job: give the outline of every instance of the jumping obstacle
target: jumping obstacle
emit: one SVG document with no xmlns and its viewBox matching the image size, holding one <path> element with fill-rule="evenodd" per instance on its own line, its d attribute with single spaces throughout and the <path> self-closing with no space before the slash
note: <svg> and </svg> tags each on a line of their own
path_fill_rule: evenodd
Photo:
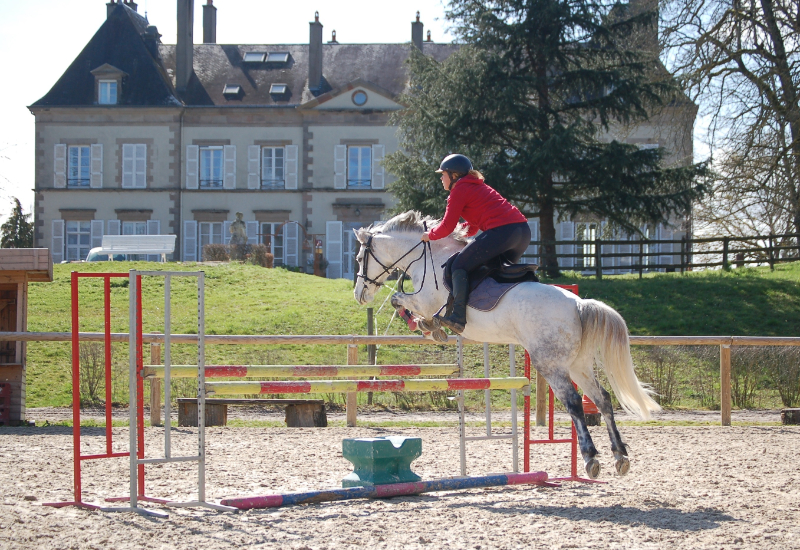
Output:
<svg viewBox="0 0 800 550">
<path fill-rule="evenodd" d="M 379 366 L 343 365 L 314 365 L 310 366 L 294 365 L 205 365 L 205 378 L 240 377 L 308 377 L 399 376 L 435 376 L 448 375 L 458 372 L 458 364 L 432 364 L 430 365 L 383 365 Z M 171 374 L 172 378 L 192 378 L 197 376 L 197 365 L 171 365 Z M 161 365 L 144 365 L 144 379 L 159 379 L 164 378 L 165 367 Z"/>
<path fill-rule="evenodd" d="M 144 382 L 131 371 L 129 382 L 131 419 L 128 452 L 113 452 L 112 421 L 112 385 L 111 381 L 112 365 L 111 330 L 111 278 L 128 278 L 128 273 L 80 273 L 73 271 L 71 275 L 71 313 L 72 379 L 73 438 L 73 501 L 43 503 L 44 506 L 60 507 L 71 506 L 106 511 L 132 512 L 166 518 L 166 514 L 138 508 L 134 499 L 129 507 L 108 507 L 84 502 L 82 487 L 82 461 L 126 457 L 130 458 L 131 468 L 130 495 L 136 495 L 138 500 L 164 503 L 163 499 L 153 499 L 145 495 L 144 474 L 144 466 L 135 462 L 144 456 L 143 408 L 135 408 L 137 391 L 141 396 Z M 105 421 L 105 453 L 84 455 L 81 450 L 80 407 L 80 335 L 79 282 L 80 278 L 99 278 L 103 280 L 104 342 Z M 107 501 L 129 500 L 129 496 L 117 499 L 107 499 Z"/>
<path fill-rule="evenodd" d="M 205 349 L 204 272 L 149 272 L 132 270 L 128 273 L 72 273 L 72 348 L 73 370 L 73 423 L 74 501 L 44 504 L 59 507 L 72 505 L 105 511 L 127 511 L 160 517 L 169 517 L 164 513 L 139 508 L 140 500 L 175 506 L 202 506 L 222 511 L 233 509 L 205 501 L 205 447 L 204 410 L 205 406 L 204 375 Z M 164 277 L 165 353 L 165 416 L 170 419 L 170 374 L 169 370 L 171 331 L 171 276 L 196 277 L 198 296 L 198 331 L 195 337 L 198 348 L 198 454 L 190 456 L 171 456 L 171 425 L 167 422 L 165 431 L 164 457 L 145 458 L 144 442 L 143 387 L 143 348 L 141 280 L 143 275 Z M 80 442 L 80 392 L 78 280 L 84 277 L 104 278 L 106 407 L 106 454 L 82 456 Z M 110 278 L 126 276 L 129 280 L 129 452 L 111 453 L 111 381 Z M 81 487 L 81 460 L 98 459 L 128 456 L 130 465 L 130 496 L 106 498 L 108 502 L 127 501 L 130 506 L 115 508 L 83 503 Z M 198 462 L 198 500 L 188 502 L 177 502 L 167 499 L 152 498 L 145 495 L 145 465 L 171 463 L 174 462 Z"/>
<path fill-rule="evenodd" d="M 143 418 L 143 346 L 142 276 L 164 278 L 164 334 L 165 354 L 164 358 L 165 404 L 164 456 L 156 458 L 144 458 L 144 440 L 140 442 L 138 449 L 141 456 L 136 459 L 131 458 L 131 486 L 138 475 L 138 471 L 134 469 L 134 463 L 141 468 L 146 464 L 162 464 L 176 462 L 197 462 L 197 500 L 180 502 L 166 499 L 163 504 L 179 507 L 204 507 L 221 511 L 230 511 L 230 507 L 223 506 L 206 501 L 205 492 L 205 331 L 205 274 L 201 271 L 194 272 L 144 271 L 130 270 L 130 284 L 129 303 L 131 327 L 136 327 L 129 332 L 129 363 L 131 379 L 137 378 L 140 382 L 132 392 L 130 414 L 131 432 L 136 425 L 137 416 Z M 171 280 L 175 277 L 194 277 L 197 281 L 197 326 L 198 450 L 197 455 L 173 457 L 171 451 L 171 371 Z M 137 495 L 132 487 L 130 499 L 132 506 L 137 505 Z M 133 406 L 136 402 L 136 413 Z"/>
<path fill-rule="evenodd" d="M 210 382 L 206 384 L 206 396 L 219 395 L 258 394 L 338 393 L 359 392 L 417 392 L 440 391 L 481 390 L 493 389 L 498 390 L 521 389 L 529 387 L 529 379 L 521 377 L 513 378 L 441 379 L 375 380 L 337 380 L 315 381 L 256 381 Z"/>
<path fill-rule="evenodd" d="M 226 382 L 209 383 L 206 391 L 205 370 L 204 286 L 203 272 L 139 272 L 132 270 L 128 275 L 130 282 L 129 308 L 130 384 L 130 452 L 80 458 L 109 458 L 113 456 L 128 456 L 131 464 L 130 497 L 111 498 L 107 501 L 128 500 L 131 507 L 114 509 L 166 516 L 137 507 L 140 500 L 179 506 L 204 506 L 218 510 L 231 510 L 230 506 L 210 503 L 205 501 L 205 439 L 204 412 L 206 395 L 215 390 L 213 386 L 231 384 Z M 151 378 L 163 377 L 165 381 L 165 416 L 170 417 L 170 382 L 171 378 L 170 345 L 172 338 L 170 323 L 170 279 L 172 275 L 198 277 L 198 333 L 191 338 L 198 346 L 198 358 L 196 374 L 198 381 L 198 455 L 173 458 L 170 448 L 170 424 L 165 425 L 165 438 L 164 457 L 144 459 L 143 412 L 143 376 L 145 372 L 143 357 L 142 306 L 141 280 L 143 275 L 164 277 L 165 302 L 164 307 L 165 322 L 163 340 L 165 348 L 164 366 L 153 366 L 147 373 Z M 459 395 L 460 421 L 460 435 L 462 450 L 462 473 L 465 469 L 464 454 L 464 423 L 463 391 L 471 390 L 509 389 L 513 392 L 522 388 L 529 400 L 529 378 L 487 379 L 411 380 L 394 380 L 330 381 L 321 391 L 330 393 L 334 384 L 346 384 L 337 388 L 352 394 L 358 391 L 457 391 Z M 186 461 L 198 461 L 198 497 L 196 501 L 182 503 L 147 497 L 144 491 L 144 465 Z M 546 484 L 547 474 L 539 473 L 533 476 L 514 474 L 417 482 L 405 488 L 375 490 L 374 495 L 364 493 L 359 496 L 340 495 L 333 499 L 409 495 L 432 491 L 529 483 Z M 350 346 L 354 337 L 292 337 L 292 343 L 342 343 L 344 338 Z M 419 365 L 390 365 L 389 368 L 402 369 L 392 374 L 430 375 L 434 372 Z M 220 376 L 230 376 L 230 367 L 241 369 L 245 365 L 215 365 L 210 368 L 222 367 L 213 374 Z M 80 335 L 76 321 L 73 326 L 73 358 L 77 359 Z M 295 375 L 312 376 L 300 366 L 252 366 L 290 368 Z M 463 340 L 459 337 L 459 371 L 463 376 Z M 228 338 L 219 343 L 237 344 L 249 342 L 236 338 Z M 108 323 L 108 313 L 105 339 L 107 344 L 113 340 Z M 437 365 L 430 368 L 447 368 L 447 374 L 454 372 L 453 365 L 443 366 Z M 72 432 L 80 439 L 79 417 Z M 75 503 L 54 503 L 58 505 L 82 504 L 79 491 Z M 300 497 L 287 496 L 288 501 L 300 502 Z M 336 370 L 339 375 L 355 374 L 346 370 Z M 310 385 L 321 382 L 302 382 L 310 387 L 302 393 L 311 392 Z M 187 335 L 175 335 L 175 342 L 181 341 Z M 320 375 L 330 376 L 331 370 L 316 372 Z M 89 276 L 103 277 L 110 274 L 85 274 Z M 177 366 L 179 375 L 188 374 L 179 370 L 188 366 Z M 92 505 L 85 506 L 104 510 L 111 509 Z M 73 403 L 79 414 L 79 399 Z M 278 393 L 290 393 L 284 388 L 279 388 Z M 106 280 L 106 296 L 111 284 Z M 316 497 L 309 493 L 311 500 L 303 500 L 311 503 Z M 492 436 L 493 438 L 508 437 L 516 438 L 515 434 L 511 436 Z M 322 491 L 315 494 L 331 494 L 331 491 Z M 273 496 L 283 501 L 284 494 Z M 111 423 L 109 419 L 106 426 L 109 432 Z M 76 455 L 80 455 L 80 447 L 78 443 Z M 110 276 L 125 277 L 124 273 Z M 512 431 L 516 431 L 513 417 Z M 76 458 L 76 463 L 79 469 L 80 459 Z M 73 388 L 79 390 L 79 382 Z M 324 369 L 337 366 L 327 365 Z M 107 355 L 111 351 L 107 345 Z M 365 370 L 371 374 L 375 370 Z M 364 491 L 360 487 L 354 491 Z M 76 484 L 80 483 L 78 474 Z M 487 433 L 491 430 L 487 424 Z M 364 367 L 370 369 L 381 367 Z"/>
<path fill-rule="evenodd" d="M 342 443 L 342 456 L 353 464 L 354 470 L 341 481 L 344 488 L 416 482 L 422 481 L 421 477 L 414 473 L 410 467 L 412 462 L 422 454 L 422 440 L 418 437 L 389 436 L 376 438 L 352 438 L 344 439 Z"/>
<path fill-rule="evenodd" d="M 548 482 L 547 472 L 529 472 L 503 474 L 475 477 L 466 477 L 363 487 L 356 487 L 318 491 L 225 499 L 220 502 L 224 505 L 244 510 L 253 509 L 273 508 L 284 506 L 366 498 L 386 498 L 402 496 L 409 496 L 432 492 L 516 485 L 559 486 Z"/>
</svg>

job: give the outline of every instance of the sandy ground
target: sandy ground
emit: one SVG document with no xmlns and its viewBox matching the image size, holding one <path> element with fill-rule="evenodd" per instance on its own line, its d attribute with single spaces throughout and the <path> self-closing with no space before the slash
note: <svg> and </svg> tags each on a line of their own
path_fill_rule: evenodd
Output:
<svg viewBox="0 0 800 550">
<path fill-rule="evenodd" d="M 169 519 L 41 506 L 45 502 L 72 498 L 71 429 L 62 427 L 0 428 L 0 549 L 40 548 L 228 548 L 244 546 L 266 548 L 483 548 L 800 549 L 800 471 L 795 454 L 800 445 L 800 427 L 762 426 L 745 427 L 695 426 L 626 426 L 621 432 L 630 446 L 631 473 L 623 478 L 615 477 L 605 427 L 590 428 L 601 455 L 603 484 L 564 483 L 561 488 L 503 487 L 378 500 L 356 500 L 226 514 L 197 508 L 152 508 L 169 512 Z M 455 428 L 364 429 L 213 428 L 207 429 L 207 499 L 214 501 L 225 497 L 334 488 L 352 470 L 340 454 L 342 438 L 399 434 L 423 438 L 423 453 L 412 468 L 425 479 L 451 477 L 458 473 L 458 440 Z M 83 462 L 84 500 L 91 502 L 126 494 L 128 487 L 127 458 Z M 196 467 L 194 463 L 147 466 L 147 493 L 151 496 L 186 500 L 196 498 Z M 477 475 L 511 470 L 510 442 L 469 442 L 468 474 Z M 569 474 L 567 445 L 539 445 L 532 449 L 532 467 L 556 476 Z M 195 429 L 173 429 L 173 456 L 195 452 L 198 438 Z M 84 429 L 83 453 L 102 452 L 105 445 L 103 428 Z M 146 441 L 148 458 L 163 454 L 163 428 L 147 428 Z M 767 422 L 780 420 L 778 411 L 734 412 L 734 421 Z M 70 416 L 66 410 L 28 411 L 35 420 Z M 114 450 L 124 450 L 128 435 L 127 428 L 114 428 Z M 718 419 L 718 413 L 680 413 L 707 419 Z M 544 437 L 544 429 L 537 428 L 534 437 Z"/>
</svg>

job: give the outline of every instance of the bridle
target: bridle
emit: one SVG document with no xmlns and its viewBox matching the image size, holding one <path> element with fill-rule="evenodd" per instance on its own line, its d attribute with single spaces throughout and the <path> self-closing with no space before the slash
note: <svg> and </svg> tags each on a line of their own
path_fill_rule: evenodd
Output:
<svg viewBox="0 0 800 550">
<path fill-rule="evenodd" d="M 370 234 L 366 242 L 362 243 L 364 252 L 361 269 L 357 276 L 364 281 L 364 287 L 362 290 L 361 300 L 363 303 L 363 295 L 367 288 L 366 284 L 369 283 L 375 286 L 376 290 L 386 284 L 378 280 L 385 275 L 391 274 L 394 270 L 399 269 L 403 273 L 400 278 L 400 291 L 402 292 L 403 279 L 406 273 L 414 263 L 421 259 L 425 258 L 426 252 L 430 251 L 431 261 L 433 266 L 433 258 L 429 242 L 420 241 L 398 259 L 387 266 L 378 259 L 373 250 L 372 243 L 375 234 Z M 368 276 L 369 257 L 372 257 L 383 270 L 374 279 Z M 411 261 L 402 269 L 397 267 L 400 262 L 420 246 L 423 245 L 421 254 Z M 424 269 L 422 282 L 419 288 L 413 294 L 420 292 L 424 286 L 425 279 L 427 271 L 427 259 L 423 260 Z M 436 287 L 438 291 L 438 281 L 434 270 L 434 275 Z"/>
</svg>

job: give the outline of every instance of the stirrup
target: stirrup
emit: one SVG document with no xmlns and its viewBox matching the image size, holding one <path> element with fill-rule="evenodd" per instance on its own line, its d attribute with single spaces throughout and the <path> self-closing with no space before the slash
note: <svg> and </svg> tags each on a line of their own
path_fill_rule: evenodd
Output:
<svg viewBox="0 0 800 550">
<path fill-rule="evenodd" d="M 449 317 L 441 317 L 435 316 L 434 318 L 438 320 L 441 325 L 448 328 L 455 333 L 460 334 L 465 330 L 466 320 L 463 324 L 456 321 Z"/>
</svg>

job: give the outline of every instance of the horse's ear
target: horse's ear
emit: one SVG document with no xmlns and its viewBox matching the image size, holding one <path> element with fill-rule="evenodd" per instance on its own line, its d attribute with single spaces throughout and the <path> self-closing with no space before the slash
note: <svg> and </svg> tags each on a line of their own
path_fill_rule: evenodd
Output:
<svg viewBox="0 0 800 550">
<path fill-rule="evenodd" d="M 363 228 L 359 228 L 361 229 L 353 229 L 356 238 L 359 242 L 363 244 L 368 238 L 368 230 Z"/>
</svg>

